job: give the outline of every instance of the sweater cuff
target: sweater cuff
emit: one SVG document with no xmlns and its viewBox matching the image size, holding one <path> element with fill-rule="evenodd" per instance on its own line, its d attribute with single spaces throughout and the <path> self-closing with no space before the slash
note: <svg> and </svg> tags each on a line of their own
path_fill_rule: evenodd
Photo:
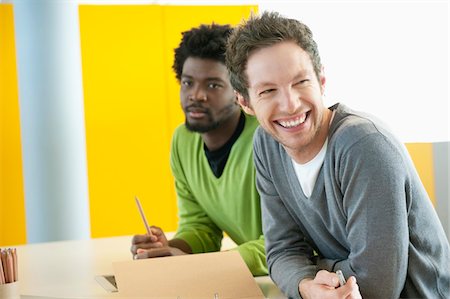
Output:
<svg viewBox="0 0 450 299">
<path fill-rule="evenodd" d="M 335 260 L 323 258 L 319 258 L 317 261 L 317 271 L 322 270 L 326 270 L 330 272 L 334 272 L 334 268 L 336 264 L 339 260 Z"/>
</svg>

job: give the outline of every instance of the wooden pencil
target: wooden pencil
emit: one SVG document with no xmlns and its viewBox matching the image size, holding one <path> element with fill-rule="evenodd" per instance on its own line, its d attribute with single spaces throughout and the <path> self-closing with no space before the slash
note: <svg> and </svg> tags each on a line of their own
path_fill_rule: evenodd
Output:
<svg viewBox="0 0 450 299">
<path fill-rule="evenodd" d="M 5 274 L 4 272 L 2 258 L 3 254 L 3 250 L 0 249 L 0 285 L 6 283 Z"/>
<path fill-rule="evenodd" d="M 141 205 L 139 200 L 137 196 L 135 196 L 135 200 L 139 210 L 139 212 L 144 223 L 148 235 L 151 236 L 153 235 L 147 221 Z"/>
</svg>

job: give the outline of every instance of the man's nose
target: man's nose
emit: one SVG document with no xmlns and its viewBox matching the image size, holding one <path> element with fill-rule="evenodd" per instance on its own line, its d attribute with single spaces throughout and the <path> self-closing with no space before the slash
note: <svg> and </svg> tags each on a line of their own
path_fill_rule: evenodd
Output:
<svg viewBox="0 0 450 299">
<path fill-rule="evenodd" d="M 197 86 L 193 88 L 191 93 L 189 96 L 189 100 L 194 101 L 207 101 L 207 95 L 203 88 Z"/>
<path fill-rule="evenodd" d="M 282 92 L 279 99 L 279 105 L 282 110 L 283 111 L 287 113 L 292 114 L 298 111 L 298 110 L 301 105 L 301 94 L 293 89 L 291 88 L 290 88 L 283 91 Z"/>
</svg>

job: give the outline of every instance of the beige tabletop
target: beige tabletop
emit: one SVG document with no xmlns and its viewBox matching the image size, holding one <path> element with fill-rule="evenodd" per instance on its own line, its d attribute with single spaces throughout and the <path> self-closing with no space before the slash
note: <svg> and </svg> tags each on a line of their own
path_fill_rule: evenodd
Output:
<svg viewBox="0 0 450 299">
<path fill-rule="evenodd" d="M 25 299 L 52 298 L 119 298 L 118 293 L 108 293 L 95 280 L 96 275 L 113 274 L 113 262 L 131 260 L 129 249 L 131 242 L 131 236 L 116 237 L 70 241 L 52 242 L 17 246 L 19 261 L 19 277 L 21 297 Z M 255 278 L 266 298 L 275 299 L 285 298 L 268 276 Z M 224 250 L 234 247 L 234 243 L 228 238 L 224 238 L 222 246 Z"/>
</svg>

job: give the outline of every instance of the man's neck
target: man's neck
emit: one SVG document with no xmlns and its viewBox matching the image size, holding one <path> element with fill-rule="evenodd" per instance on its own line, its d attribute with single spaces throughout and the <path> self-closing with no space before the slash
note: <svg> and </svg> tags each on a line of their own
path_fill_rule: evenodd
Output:
<svg viewBox="0 0 450 299">
<path fill-rule="evenodd" d="M 291 149 L 285 148 L 287 152 L 295 162 L 300 164 L 304 164 L 312 160 L 319 153 L 327 139 L 330 125 L 332 120 L 333 114 L 332 110 L 326 109 L 324 116 L 319 134 L 315 137 L 313 143 L 306 148 L 304 148 L 299 151 L 295 151 Z"/>
<path fill-rule="evenodd" d="M 239 122 L 241 111 L 239 108 L 227 121 L 225 121 L 222 125 L 215 129 L 205 133 L 202 133 L 201 136 L 205 144 L 209 151 L 213 151 L 218 149 L 222 147 L 231 137 L 236 129 Z"/>
</svg>

